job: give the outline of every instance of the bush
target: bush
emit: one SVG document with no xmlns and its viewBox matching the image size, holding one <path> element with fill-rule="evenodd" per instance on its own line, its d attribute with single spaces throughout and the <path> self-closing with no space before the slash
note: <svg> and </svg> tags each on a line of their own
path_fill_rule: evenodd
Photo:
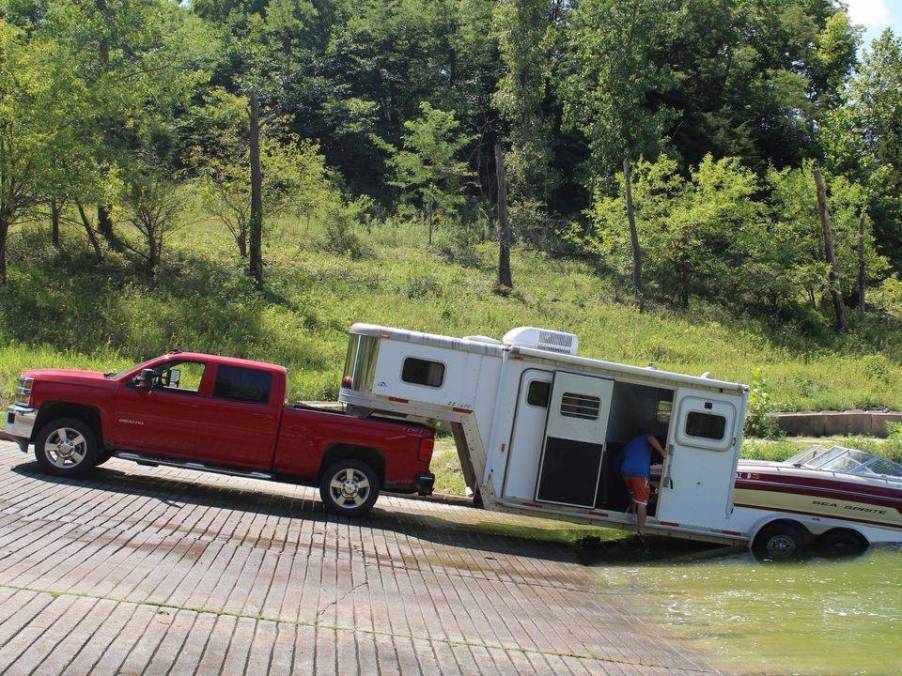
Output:
<svg viewBox="0 0 902 676">
<path fill-rule="evenodd" d="M 746 435 L 757 437 L 771 438 L 777 436 L 779 432 L 776 420 L 772 417 L 773 407 L 772 400 L 767 381 L 759 370 L 754 370 L 749 396 L 745 424 L 745 431 Z"/>
<path fill-rule="evenodd" d="M 374 202 L 368 197 L 362 197 L 351 202 L 343 203 L 336 199 L 335 208 L 325 217 L 323 248 L 330 252 L 356 259 L 364 258 L 372 255 L 372 248 L 360 235 L 357 231 L 357 225 Z"/>
</svg>

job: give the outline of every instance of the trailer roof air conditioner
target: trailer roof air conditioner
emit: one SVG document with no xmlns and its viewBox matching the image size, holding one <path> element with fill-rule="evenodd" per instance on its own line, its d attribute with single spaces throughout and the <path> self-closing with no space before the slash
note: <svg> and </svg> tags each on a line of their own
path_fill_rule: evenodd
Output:
<svg viewBox="0 0 902 676">
<path fill-rule="evenodd" d="M 548 351 L 563 354 L 573 355 L 577 353 L 578 347 L 578 339 L 576 334 L 533 327 L 517 327 L 507 332 L 501 340 L 505 345 L 523 347 Z"/>
</svg>

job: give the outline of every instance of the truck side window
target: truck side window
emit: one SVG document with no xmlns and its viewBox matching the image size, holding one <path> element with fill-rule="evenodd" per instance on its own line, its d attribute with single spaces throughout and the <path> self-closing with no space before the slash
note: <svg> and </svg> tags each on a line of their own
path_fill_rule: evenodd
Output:
<svg viewBox="0 0 902 676">
<path fill-rule="evenodd" d="M 551 383 L 537 380 L 533 380 L 529 385 L 527 393 L 527 403 L 531 405 L 546 408 L 548 405 Z"/>
<path fill-rule="evenodd" d="M 198 393 L 206 366 L 203 362 L 185 362 L 172 362 L 157 368 L 158 375 L 155 384 L 155 388 L 167 391 L 172 391 L 186 393 Z"/>
<path fill-rule="evenodd" d="M 717 440 L 723 439 L 726 425 L 726 418 L 719 415 L 704 413 L 696 411 L 690 411 L 687 416 L 685 431 L 687 435 L 702 438 Z"/>
<path fill-rule="evenodd" d="M 213 397 L 227 399 L 252 403 L 267 403 L 269 399 L 273 377 L 271 372 L 227 365 L 218 365 Z"/>
<path fill-rule="evenodd" d="M 433 387 L 441 387 L 443 380 L 445 367 L 442 363 L 410 357 L 404 360 L 401 377 L 404 382 Z"/>
<path fill-rule="evenodd" d="M 561 402 L 560 412 L 561 416 L 574 417 L 588 419 L 597 419 L 599 415 L 601 400 L 596 396 L 572 393 L 564 393 Z"/>
</svg>

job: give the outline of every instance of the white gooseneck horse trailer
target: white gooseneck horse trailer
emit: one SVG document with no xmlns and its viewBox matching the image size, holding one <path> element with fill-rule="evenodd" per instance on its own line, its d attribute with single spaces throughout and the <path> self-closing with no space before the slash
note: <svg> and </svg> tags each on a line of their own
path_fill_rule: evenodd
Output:
<svg viewBox="0 0 902 676">
<path fill-rule="evenodd" d="M 512 330 L 500 341 L 480 336 L 456 338 L 365 324 L 352 326 L 340 400 L 360 416 L 376 413 L 447 423 L 452 429 L 468 486 L 481 497 L 485 508 L 574 521 L 633 527 L 635 517 L 625 512 L 629 501 L 619 470 L 620 451 L 627 441 L 642 431 L 665 439 L 669 452 L 663 467 L 656 505 L 650 507 L 647 530 L 657 534 L 738 544 L 749 542 L 748 525 L 735 523 L 732 497 L 748 393 L 745 385 L 576 356 L 578 341 L 574 334 L 526 327 Z"/>
</svg>

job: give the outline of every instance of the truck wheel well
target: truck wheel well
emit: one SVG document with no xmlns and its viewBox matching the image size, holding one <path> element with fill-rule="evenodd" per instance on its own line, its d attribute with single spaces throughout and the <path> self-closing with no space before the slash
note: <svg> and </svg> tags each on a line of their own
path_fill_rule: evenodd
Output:
<svg viewBox="0 0 902 676">
<path fill-rule="evenodd" d="M 103 449 L 103 437 L 99 411 L 95 407 L 64 402 L 54 402 L 41 405 L 34 427 L 32 437 L 35 438 L 43 426 L 52 420 L 64 417 L 82 420 L 91 427 L 97 438 L 98 448 Z"/>
<path fill-rule="evenodd" d="M 384 483 L 385 475 L 385 461 L 383 453 L 377 448 L 345 444 L 335 444 L 327 448 L 323 456 L 319 472 L 319 478 L 326 469 L 335 462 L 342 459 L 355 459 L 365 462 L 371 466 L 379 478 L 380 482 Z"/>
</svg>

